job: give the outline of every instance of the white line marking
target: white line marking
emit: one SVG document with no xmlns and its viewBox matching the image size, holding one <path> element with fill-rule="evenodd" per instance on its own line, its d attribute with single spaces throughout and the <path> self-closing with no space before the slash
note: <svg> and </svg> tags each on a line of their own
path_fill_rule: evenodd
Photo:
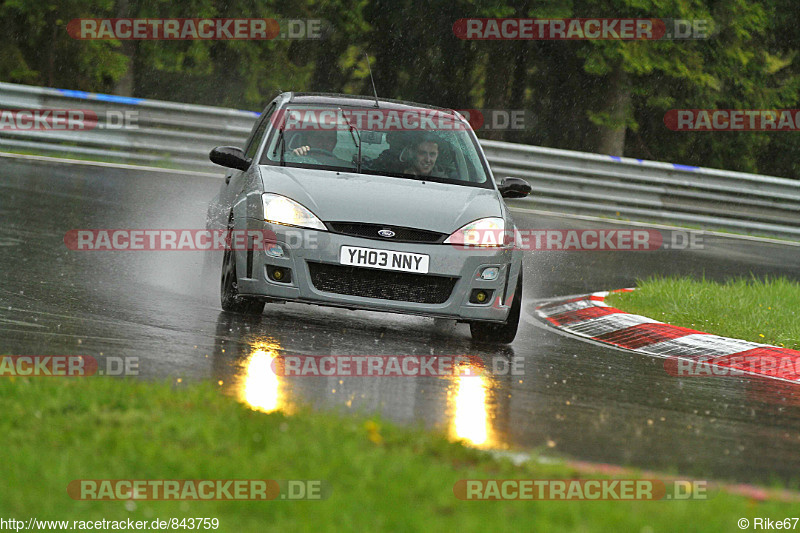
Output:
<svg viewBox="0 0 800 533">
<path fill-rule="evenodd" d="M 206 172 L 173 169 L 117 163 L 71 159 L 34 155 L 19 154 L 0 152 L 0 157 L 31 160 L 38 161 L 78 165 L 117 168 L 142 171 L 188 175 L 224 179 L 224 172 L 222 169 L 219 174 Z"/>
<path fill-rule="evenodd" d="M 0 317 L 0 322 L 17 325 L 24 326 L 44 328 L 45 326 L 40 324 L 8 319 Z"/>
</svg>

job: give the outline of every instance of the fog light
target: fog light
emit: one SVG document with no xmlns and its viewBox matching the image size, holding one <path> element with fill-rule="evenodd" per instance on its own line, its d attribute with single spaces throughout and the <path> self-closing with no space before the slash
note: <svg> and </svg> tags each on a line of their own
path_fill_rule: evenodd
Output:
<svg viewBox="0 0 800 533">
<path fill-rule="evenodd" d="M 470 303 L 484 304 L 489 302 L 493 291 L 486 289 L 473 289 L 469 298 Z"/>
<path fill-rule="evenodd" d="M 291 280 L 291 270 L 287 268 L 268 266 L 267 268 L 267 272 L 269 279 L 276 282 L 285 283 L 289 283 Z"/>
<path fill-rule="evenodd" d="M 497 267 L 489 267 L 484 269 L 480 276 L 481 279 L 489 281 L 492 281 L 497 279 L 499 275 L 500 269 Z"/>
<path fill-rule="evenodd" d="M 284 250 L 280 245 L 276 244 L 272 244 L 265 250 L 266 254 L 273 257 L 284 257 Z"/>
</svg>

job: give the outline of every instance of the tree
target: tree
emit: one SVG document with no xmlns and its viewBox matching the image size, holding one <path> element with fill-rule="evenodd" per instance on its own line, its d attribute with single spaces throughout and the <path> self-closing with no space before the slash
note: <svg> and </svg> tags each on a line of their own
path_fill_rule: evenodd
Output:
<svg viewBox="0 0 800 533">
<path fill-rule="evenodd" d="M 71 19 L 83 17 L 112 17 L 114 4 L 112 0 L 44 0 L 32 2 L 27 0 L 6 0 L 0 7 L 0 23 L 4 29 L 4 37 L 0 46 L 0 75 L 4 81 L 87 90 L 109 91 L 124 73 L 127 59 L 118 50 L 120 44 L 110 41 L 81 41 L 73 39 L 66 33 L 66 25 Z"/>
</svg>

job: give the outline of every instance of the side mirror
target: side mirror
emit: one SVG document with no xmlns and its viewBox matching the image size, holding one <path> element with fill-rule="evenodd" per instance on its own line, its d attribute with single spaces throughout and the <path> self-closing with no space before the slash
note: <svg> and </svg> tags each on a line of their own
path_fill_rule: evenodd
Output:
<svg viewBox="0 0 800 533">
<path fill-rule="evenodd" d="M 528 182 L 523 179 L 514 177 L 506 177 L 499 183 L 498 188 L 503 198 L 523 198 L 527 196 L 531 193 L 532 189 Z"/>
<path fill-rule="evenodd" d="M 240 148 L 228 146 L 220 146 L 212 149 L 209 155 L 210 160 L 214 163 L 228 168 L 232 168 L 244 171 L 248 169 L 252 161 L 251 159 L 246 157 L 244 153 Z"/>
</svg>

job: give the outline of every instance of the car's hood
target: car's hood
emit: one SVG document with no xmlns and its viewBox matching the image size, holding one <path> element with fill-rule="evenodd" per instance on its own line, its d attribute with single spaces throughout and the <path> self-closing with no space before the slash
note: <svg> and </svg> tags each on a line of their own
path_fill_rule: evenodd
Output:
<svg viewBox="0 0 800 533">
<path fill-rule="evenodd" d="M 451 233 L 467 223 L 483 217 L 502 216 L 501 201 L 496 190 L 482 188 L 383 176 L 271 166 L 260 166 L 265 191 L 287 196 L 309 208 L 324 222 L 343 221 L 381 224 L 411 227 L 444 233 Z"/>
</svg>

